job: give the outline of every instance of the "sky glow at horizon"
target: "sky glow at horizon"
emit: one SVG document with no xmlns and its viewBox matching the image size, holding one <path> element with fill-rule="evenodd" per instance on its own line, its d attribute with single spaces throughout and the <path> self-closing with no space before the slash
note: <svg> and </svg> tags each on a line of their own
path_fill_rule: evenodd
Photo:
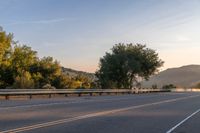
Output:
<svg viewBox="0 0 200 133">
<path fill-rule="evenodd" d="M 38 51 L 38 56 L 51 56 L 60 61 L 61 64 L 66 67 L 89 72 L 94 72 L 98 67 L 99 58 L 103 56 L 115 43 L 140 43 L 145 44 L 150 48 L 154 49 L 158 52 L 161 59 L 166 61 L 162 70 L 169 68 L 192 64 L 200 64 L 200 0 L 83 0 L 1 0 L 0 3 L 0 25 L 8 32 L 14 32 L 15 40 L 19 40 L 20 43 L 30 45 L 34 50 Z"/>
</svg>

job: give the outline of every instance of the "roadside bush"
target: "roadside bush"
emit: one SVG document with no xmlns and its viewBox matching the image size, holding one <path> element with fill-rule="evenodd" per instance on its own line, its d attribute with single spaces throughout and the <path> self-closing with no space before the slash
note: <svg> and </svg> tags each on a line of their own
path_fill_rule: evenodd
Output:
<svg viewBox="0 0 200 133">
<path fill-rule="evenodd" d="M 153 84 L 152 87 L 152 89 L 158 89 L 157 84 Z"/>
<path fill-rule="evenodd" d="M 176 88 L 176 86 L 172 84 L 167 84 L 169 85 L 165 85 L 161 88 L 164 89 L 171 89 Z"/>
<path fill-rule="evenodd" d="M 29 89 L 34 88 L 34 81 L 31 77 L 30 73 L 26 71 L 23 71 L 20 76 L 19 74 L 15 79 L 14 86 L 13 85 L 14 88 Z"/>
<path fill-rule="evenodd" d="M 200 89 L 200 83 L 198 83 L 198 84 L 193 87 L 196 88 Z"/>
<path fill-rule="evenodd" d="M 53 86 L 50 85 L 52 84 L 47 84 L 43 86 L 42 85 L 42 89 L 57 89 Z"/>
</svg>

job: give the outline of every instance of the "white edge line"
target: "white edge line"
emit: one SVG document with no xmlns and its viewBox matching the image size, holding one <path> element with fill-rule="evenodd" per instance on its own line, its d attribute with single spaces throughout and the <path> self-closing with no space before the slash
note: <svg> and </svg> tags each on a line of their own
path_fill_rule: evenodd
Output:
<svg viewBox="0 0 200 133">
<path fill-rule="evenodd" d="M 200 112 L 200 109 L 199 109 L 193 113 L 180 122 L 173 127 L 169 130 L 165 133 L 170 133 L 174 131 L 174 130 L 185 122 L 199 112 Z"/>
</svg>

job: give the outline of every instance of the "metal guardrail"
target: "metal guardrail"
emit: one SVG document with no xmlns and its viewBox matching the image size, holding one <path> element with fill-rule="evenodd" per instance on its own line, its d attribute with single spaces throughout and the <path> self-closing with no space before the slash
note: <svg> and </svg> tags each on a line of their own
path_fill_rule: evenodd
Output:
<svg viewBox="0 0 200 133">
<path fill-rule="evenodd" d="M 170 90 L 173 92 L 200 92 L 200 88 L 175 88 Z"/>
<path fill-rule="evenodd" d="M 102 95 L 104 93 L 110 94 L 111 93 L 116 93 L 114 94 L 122 93 L 126 93 L 130 94 L 137 93 L 141 93 L 158 92 L 169 92 L 170 90 L 152 89 L 0 89 L 0 96 L 3 96 L 8 100 L 10 96 L 18 96 L 27 95 L 31 99 L 33 95 L 48 95 L 50 99 L 52 95 L 55 94 L 65 94 L 63 95 L 68 96 L 70 94 L 78 94 L 76 95 L 81 96 L 83 94 L 89 94 L 91 96 L 95 93 Z"/>
</svg>

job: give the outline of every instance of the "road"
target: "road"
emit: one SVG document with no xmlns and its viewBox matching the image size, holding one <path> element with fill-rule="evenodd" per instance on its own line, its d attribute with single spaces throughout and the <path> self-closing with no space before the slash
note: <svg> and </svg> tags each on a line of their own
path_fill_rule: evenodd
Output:
<svg viewBox="0 0 200 133">
<path fill-rule="evenodd" d="M 126 95 L 110 96 L 79 97 L 67 98 L 38 99 L 26 100 L 0 100 L 0 133 L 15 133 L 19 132 L 26 133 L 199 133 L 200 129 L 199 122 L 200 124 L 200 93 L 176 93 L 159 93 Z"/>
</svg>

